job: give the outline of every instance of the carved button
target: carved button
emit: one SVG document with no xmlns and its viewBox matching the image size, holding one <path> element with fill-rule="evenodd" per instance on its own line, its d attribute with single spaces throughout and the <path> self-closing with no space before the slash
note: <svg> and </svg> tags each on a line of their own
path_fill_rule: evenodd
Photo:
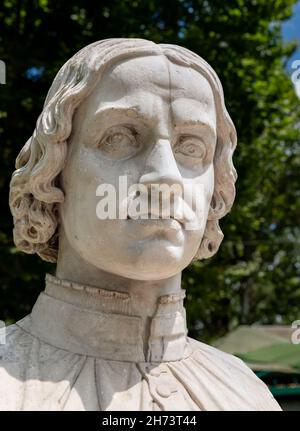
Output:
<svg viewBox="0 0 300 431">
<path fill-rule="evenodd" d="M 150 375 L 151 375 L 155 377 L 159 377 L 161 373 L 161 370 L 159 368 L 155 368 L 150 371 Z"/>
<path fill-rule="evenodd" d="M 171 389 L 165 384 L 159 384 L 156 388 L 157 394 L 164 398 L 168 398 L 171 394 Z"/>
<path fill-rule="evenodd" d="M 150 369 L 150 375 L 154 377 L 158 377 L 162 374 L 166 374 L 168 373 L 167 369 L 162 365 L 158 365 L 160 366 L 152 367 L 154 368 Z"/>
</svg>

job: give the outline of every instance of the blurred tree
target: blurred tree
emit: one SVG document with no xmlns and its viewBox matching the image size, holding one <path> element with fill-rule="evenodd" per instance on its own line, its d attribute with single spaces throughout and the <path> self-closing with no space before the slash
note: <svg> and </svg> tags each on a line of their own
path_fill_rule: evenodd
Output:
<svg viewBox="0 0 300 431">
<path fill-rule="evenodd" d="M 239 139 L 234 161 L 238 171 L 237 198 L 232 211 L 221 223 L 225 238 L 218 254 L 210 260 L 195 263 L 184 272 L 183 285 L 187 290 L 188 325 L 191 335 L 206 340 L 222 335 L 239 323 L 288 323 L 299 317 L 300 277 L 299 241 L 300 237 L 299 220 L 300 199 L 299 180 L 299 102 L 295 96 L 292 84 L 285 71 L 285 63 L 295 46 L 285 46 L 281 40 L 280 23 L 291 15 L 295 0 L 233 0 L 229 2 L 218 0 L 105 0 L 99 1 L 67 0 L 4 0 L 0 6 L 0 58 L 7 64 L 7 84 L 0 87 L 0 161 L 1 165 L 0 178 L 1 220 L 0 229 L 0 317 L 10 322 L 17 320 L 29 312 L 43 284 L 44 273 L 54 268 L 38 258 L 17 252 L 12 243 L 12 221 L 7 203 L 9 182 L 16 155 L 32 132 L 46 93 L 59 67 L 80 48 L 96 40 L 112 37 L 141 37 L 163 42 L 183 45 L 198 53 L 210 63 L 218 73 L 223 84 L 228 109 L 237 128 Z"/>
</svg>

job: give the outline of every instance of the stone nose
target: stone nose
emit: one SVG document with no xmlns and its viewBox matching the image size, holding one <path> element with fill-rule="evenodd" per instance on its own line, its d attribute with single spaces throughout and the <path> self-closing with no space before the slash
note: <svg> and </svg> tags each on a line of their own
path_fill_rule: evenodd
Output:
<svg viewBox="0 0 300 431">
<path fill-rule="evenodd" d="M 170 186 L 174 184 L 182 185 L 182 177 L 177 165 L 169 139 L 159 139 L 156 144 L 148 155 L 144 169 L 144 173 L 140 178 L 139 182 L 147 186 L 151 186 L 151 184 L 166 184 Z"/>
</svg>

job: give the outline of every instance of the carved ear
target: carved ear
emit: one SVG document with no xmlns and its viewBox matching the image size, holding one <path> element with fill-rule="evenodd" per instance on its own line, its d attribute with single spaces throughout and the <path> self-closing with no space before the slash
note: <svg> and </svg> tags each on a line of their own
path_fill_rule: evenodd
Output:
<svg viewBox="0 0 300 431">
<path fill-rule="evenodd" d="M 222 195 L 222 191 L 221 190 L 219 191 L 217 186 L 216 184 L 215 188 L 211 201 L 208 216 L 208 220 L 218 220 L 224 216 L 227 212 L 226 210 L 226 206 L 224 198 Z"/>
<path fill-rule="evenodd" d="M 232 134 L 223 132 L 218 136 L 216 148 L 214 156 L 214 171 L 215 173 L 213 198 L 212 196 L 208 218 L 210 220 L 215 220 L 220 219 L 226 215 L 230 210 L 235 198 L 235 183 L 237 176 L 235 169 L 232 162 L 232 156 L 236 143 L 236 134 L 234 137 Z"/>
<path fill-rule="evenodd" d="M 198 250 L 193 260 L 197 260 L 206 259 L 211 257 L 217 252 L 222 241 L 224 236 L 219 226 L 218 220 L 208 220 L 206 226 L 202 241 Z"/>
<path fill-rule="evenodd" d="M 235 182 L 237 177 L 235 169 L 232 162 L 232 156 L 236 143 L 236 134 L 221 134 L 218 138 L 214 159 L 215 178 L 214 191 L 210 205 L 207 222 L 202 241 L 194 260 L 210 258 L 217 252 L 224 236 L 219 226 L 219 220 L 227 214 L 230 210 L 234 201 L 235 195 Z"/>
</svg>

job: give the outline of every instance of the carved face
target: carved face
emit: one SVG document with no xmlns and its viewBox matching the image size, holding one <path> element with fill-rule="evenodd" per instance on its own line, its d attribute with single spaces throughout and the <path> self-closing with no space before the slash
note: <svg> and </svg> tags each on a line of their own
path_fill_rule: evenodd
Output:
<svg viewBox="0 0 300 431">
<path fill-rule="evenodd" d="M 214 187 L 214 172 L 213 159 L 216 142 L 216 116 L 214 98 L 208 81 L 195 70 L 173 64 L 163 56 L 148 56 L 130 59 L 117 63 L 106 72 L 92 93 L 78 108 L 74 117 L 72 134 L 69 139 L 67 160 L 62 175 L 62 187 L 65 193 L 65 202 L 60 206 L 62 226 L 69 243 L 82 258 L 100 269 L 126 277 L 143 280 L 167 278 L 179 272 L 189 264 L 198 250 L 204 231 Z M 201 199 L 201 212 L 193 215 L 198 217 L 198 228 L 187 229 L 184 220 L 164 219 L 114 219 L 100 220 L 95 213 L 99 199 L 96 195 L 97 188 L 104 183 L 114 186 L 118 196 L 120 175 L 127 178 L 128 185 L 143 184 L 147 187 L 163 184 L 182 186 L 187 180 L 192 184 L 202 184 L 202 194 L 192 199 Z M 177 199 L 174 194 L 173 203 Z"/>
</svg>

